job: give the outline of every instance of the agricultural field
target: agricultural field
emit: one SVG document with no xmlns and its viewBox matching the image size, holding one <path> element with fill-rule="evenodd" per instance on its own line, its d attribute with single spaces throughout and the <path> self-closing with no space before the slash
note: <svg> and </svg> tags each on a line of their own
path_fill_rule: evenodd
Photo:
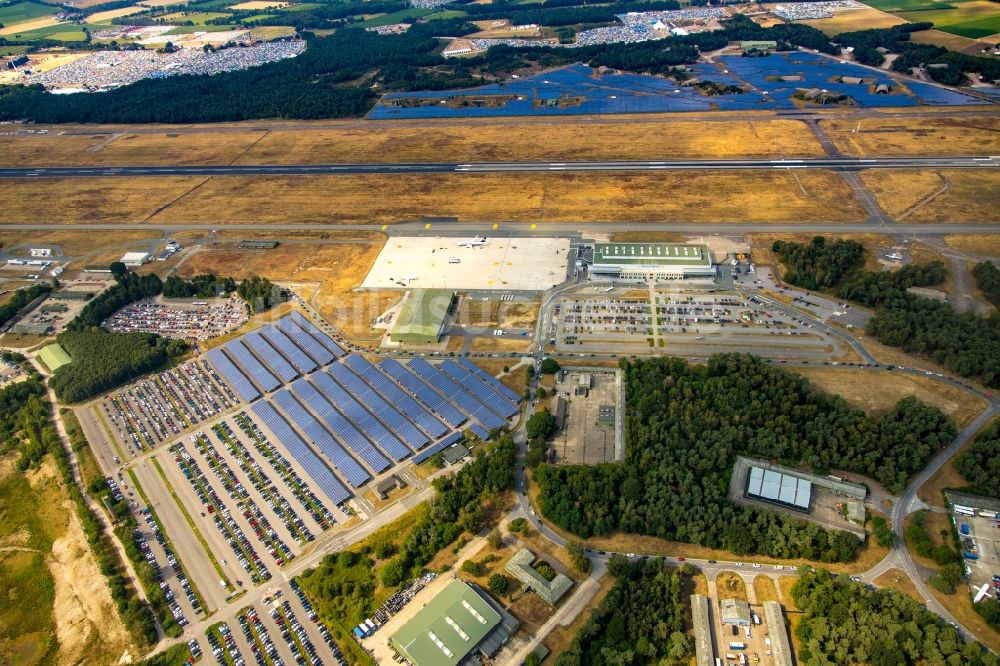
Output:
<svg viewBox="0 0 1000 666">
<path fill-rule="evenodd" d="M 410 8 L 387 14 L 383 14 L 366 20 L 356 24 L 361 27 L 374 27 L 399 23 L 405 20 L 422 18 L 434 13 L 433 9 Z"/>
<path fill-rule="evenodd" d="M 828 18 L 804 21 L 801 22 L 817 29 L 831 36 L 844 32 L 848 32 L 869 29 L 887 28 L 907 22 L 906 20 L 892 14 L 875 9 L 867 8 L 855 10 L 839 12 Z"/>
<path fill-rule="evenodd" d="M 1000 6 L 989 0 L 950 0 L 943 2 L 932 0 L 875 0 L 866 3 L 877 9 L 897 15 L 910 22 L 931 21 L 937 30 L 972 39 L 988 38 L 993 35 L 1000 34 Z"/>
<path fill-rule="evenodd" d="M 6 27 L 10 27 L 20 23 L 32 22 L 36 20 L 53 16 L 59 13 L 59 7 L 52 5 L 47 5 L 34 2 L 21 2 L 19 3 L 11 4 L 0 6 L 0 22 Z"/>
</svg>

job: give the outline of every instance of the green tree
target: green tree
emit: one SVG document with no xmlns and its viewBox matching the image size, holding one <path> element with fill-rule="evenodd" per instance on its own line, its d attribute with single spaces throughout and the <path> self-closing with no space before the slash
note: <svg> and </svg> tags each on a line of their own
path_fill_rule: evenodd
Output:
<svg viewBox="0 0 1000 666">
<path fill-rule="evenodd" d="M 566 549 L 575 568 L 582 573 L 589 573 L 592 568 L 592 562 L 587 556 L 583 546 L 580 542 L 571 540 L 566 542 Z"/>
<path fill-rule="evenodd" d="M 482 565 L 477 562 L 468 559 L 463 562 L 461 567 L 462 571 L 472 576 L 477 577 L 482 575 Z"/>
<path fill-rule="evenodd" d="M 551 375 L 557 373 L 560 369 L 560 364 L 553 358 L 546 358 L 541 362 L 539 370 L 541 374 L 546 374 Z"/>
<path fill-rule="evenodd" d="M 509 579 L 503 573 L 495 573 L 490 576 L 487 585 L 488 589 L 494 596 L 501 597 L 507 594 L 509 587 Z"/>
<path fill-rule="evenodd" d="M 489 532 L 487 536 L 487 540 L 490 546 L 495 549 L 499 549 L 503 544 L 503 539 L 500 531 L 498 528 L 494 528 Z"/>
<path fill-rule="evenodd" d="M 402 582 L 404 575 L 404 564 L 401 558 L 396 557 L 385 564 L 382 569 L 380 574 L 382 582 L 386 587 L 394 587 L 398 585 Z"/>
<path fill-rule="evenodd" d="M 528 420 L 526 424 L 526 430 L 527 436 L 531 439 L 540 438 L 545 439 L 554 433 L 556 428 L 556 419 L 545 407 L 532 415 Z"/>
</svg>

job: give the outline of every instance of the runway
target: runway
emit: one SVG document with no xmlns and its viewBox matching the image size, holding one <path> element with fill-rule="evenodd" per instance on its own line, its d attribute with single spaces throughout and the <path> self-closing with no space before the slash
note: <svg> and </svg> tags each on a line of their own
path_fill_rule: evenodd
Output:
<svg viewBox="0 0 1000 666">
<path fill-rule="evenodd" d="M 1000 167 L 1000 156 L 964 156 L 960 157 L 908 157 L 862 158 L 839 157 L 772 159 L 733 159 L 625 161 L 510 162 L 460 163 L 370 163 L 279 165 L 124 166 L 120 167 L 24 167 L 0 169 L 0 178 L 12 179 L 51 178 L 88 178 L 192 176 L 271 176 L 484 173 L 521 172 L 616 172 L 670 170 L 766 170 L 821 169 L 839 171 L 857 171 L 871 169 L 975 169 Z"/>
</svg>

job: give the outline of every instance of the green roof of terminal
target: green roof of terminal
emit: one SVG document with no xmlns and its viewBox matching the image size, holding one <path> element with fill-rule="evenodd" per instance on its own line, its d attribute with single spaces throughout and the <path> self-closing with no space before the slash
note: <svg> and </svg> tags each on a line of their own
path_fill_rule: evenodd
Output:
<svg viewBox="0 0 1000 666">
<path fill-rule="evenodd" d="M 416 666 L 441 666 L 457 664 L 501 622 L 501 616 L 467 584 L 456 579 L 422 608 L 413 618 L 391 637 L 394 646 Z"/>
<path fill-rule="evenodd" d="M 454 295 L 454 291 L 442 289 L 414 289 L 410 293 L 403 304 L 391 333 L 393 339 L 404 338 L 424 338 L 435 341 L 443 326 Z"/>
<path fill-rule="evenodd" d="M 643 266 L 656 265 L 669 266 L 696 265 L 711 266 L 711 257 L 706 245 L 679 245 L 659 243 L 600 243 L 595 245 L 593 260 L 593 264 L 613 264 Z"/>
</svg>

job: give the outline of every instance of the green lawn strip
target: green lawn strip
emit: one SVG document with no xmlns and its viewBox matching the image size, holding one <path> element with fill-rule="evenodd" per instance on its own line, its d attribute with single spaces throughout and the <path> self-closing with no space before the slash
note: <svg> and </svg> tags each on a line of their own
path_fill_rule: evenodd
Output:
<svg viewBox="0 0 1000 666">
<path fill-rule="evenodd" d="M 209 441 L 204 435 L 200 434 L 196 438 L 196 446 L 200 442 L 199 450 L 208 464 L 213 470 L 226 492 L 236 496 L 237 492 L 233 482 L 223 468 L 223 464 L 216 458 L 208 454 Z M 264 546 L 270 549 L 280 550 L 277 541 L 261 528 L 262 536 L 258 537 L 262 542 Z M 249 496 L 249 492 L 245 491 L 247 496 L 235 500 L 237 507 L 242 511 L 250 511 L 250 504 L 256 505 Z M 253 567 L 259 575 L 261 574 L 249 554 L 244 550 L 250 560 Z"/>
<path fill-rule="evenodd" d="M 139 494 L 148 509 L 151 516 L 156 523 L 166 543 L 174 554 L 181 569 L 190 584 L 193 594 L 200 604 L 207 618 L 210 615 L 209 608 L 204 598 L 201 594 L 195 582 L 184 565 L 169 535 L 153 509 L 152 505 L 143 490 L 133 470 L 129 469 L 128 474 L 136 490 Z"/>
<path fill-rule="evenodd" d="M 243 453 L 244 449 L 229 437 L 218 423 L 212 429 L 225 444 L 231 455 L 241 463 L 250 479 L 258 485 L 263 496 L 270 499 L 274 504 L 272 508 L 277 516 L 285 525 L 292 537 L 297 539 L 301 545 L 307 544 L 308 540 L 304 534 L 293 521 L 287 520 L 278 513 L 281 499 L 274 490 L 274 486 L 257 471 Z M 284 514 L 284 509 L 279 510 Z"/>
<path fill-rule="evenodd" d="M 231 538 L 231 545 L 243 554 L 249 563 L 253 573 L 263 581 L 264 577 L 258 568 L 255 561 L 251 555 L 244 547 L 242 543 L 238 538 L 231 530 L 227 521 L 223 519 L 221 522 L 223 528 Z M 192 472 L 190 480 L 195 483 L 198 487 L 212 503 L 214 509 L 218 515 L 222 516 L 225 508 L 211 499 L 212 493 L 205 486 L 196 475 Z M 180 464 L 186 467 L 186 463 L 183 462 Z M 199 435 L 198 439 L 202 439 L 203 435 Z"/>
<path fill-rule="evenodd" d="M 254 623 L 249 620 L 248 613 L 252 606 L 247 606 L 240 611 L 237 617 L 243 617 L 246 621 L 252 637 L 253 643 L 257 646 L 258 652 L 263 658 L 265 662 L 268 666 L 273 666 L 273 661 L 265 649 L 264 644 L 258 633 Z"/>
<path fill-rule="evenodd" d="M 277 468 L 282 479 L 292 487 L 294 496 L 298 499 L 300 503 L 312 513 L 322 515 L 328 512 L 322 507 L 314 502 L 304 491 L 291 472 L 290 468 L 278 461 L 272 448 L 269 444 L 257 437 L 252 428 L 249 428 L 255 449 L 272 464 L 272 468 Z M 248 418 L 239 414 L 235 418 L 238 426 L 241 422 L 241 418 Z M 332 517 L 327 520 L 332 523 Z M 329 525 L 322 529 L 329 529 Z"/>
<path fill-rule="evenodd" d="M 223 662 L 229 666 L 234 666 L 234 662 L 229 652 L 226 642 L 218 628 L 222 623 L 220 622 L 210 626 L 206 632 L 206 634 L 212 634 L 215 636 L 222 651 Z M 232 631 L 232 627 L 230 627 L 230 632 Z"/>
<path fill-rule="evenodd" d="M 164 471 L 155 457 L 151 457 L 150 460 L 162 479 L 168 491 L 178 507 L 195 536 L 198 540 L 210 561 L 217 572 L 221 580 L 225 580 L 227 590 L 230 592 L 234 591 L 234 587 L 226 575 L 203 536 L 167 478 Z"/>
<path fill-rule="evenodd" d="M 115 450 L 120 460 L 125 460 L 125 454 L 122 450 L 117 436 L 113 432 L 106 420 L 103 413 L 96 404 L 91 407 L 91 409 L 101 424 L 108 438 Z"/>
</svg>

